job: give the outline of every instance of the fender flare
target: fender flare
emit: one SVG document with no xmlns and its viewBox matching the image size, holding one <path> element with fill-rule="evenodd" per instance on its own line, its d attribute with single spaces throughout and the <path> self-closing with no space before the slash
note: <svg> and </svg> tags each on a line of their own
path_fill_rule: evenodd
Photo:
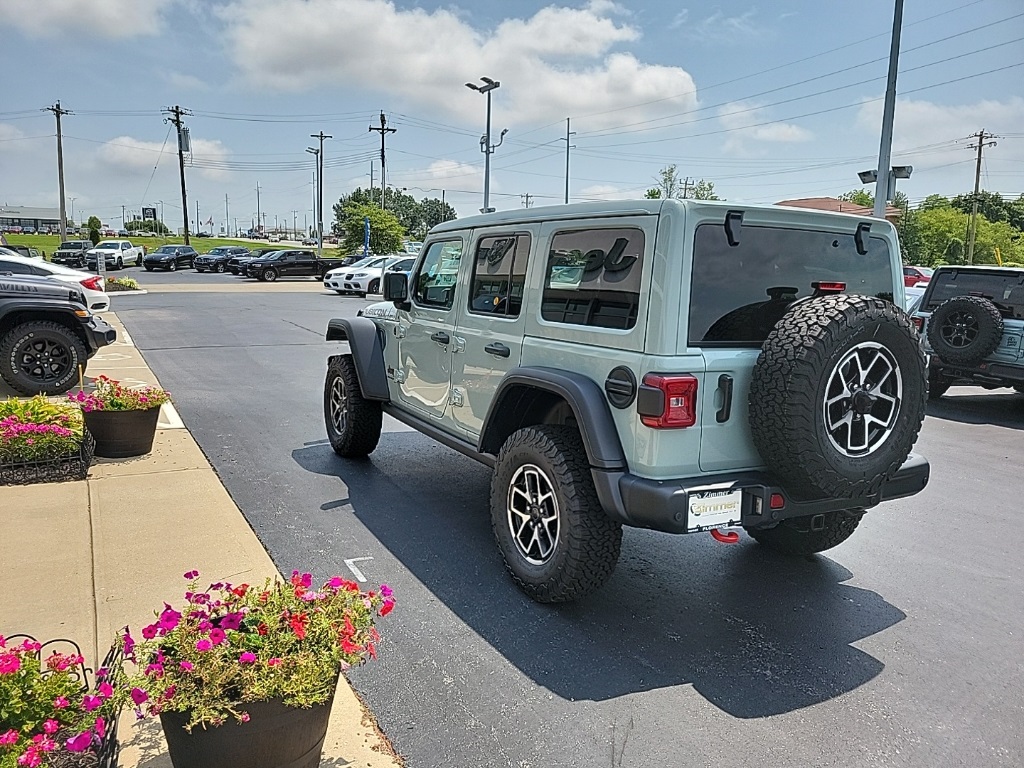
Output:
<svg viewBox="0 0 1024 768">
<path fill-rule="evenodd" d="M 516 417 L 522 411 L 515 406 L 526 390 L 539 390 L 556 395 L 565 401 L 571 409 L 582 436 L 590 466 L 607 470 L 624 470 L 628 466 L 606 396 L 600 386 L 591 379 L 578 373 L 544 367 L 514 367 L 502 378 L 487 413 L 479 443 L 481 453 L 497 454 L 507 435 L 518 428 Z"/>
<path fill-rule="evenodd" d="M 376 324 L 371 320 L 358 317 L 355 318 L 336 318 L 329 321 L 326 336 L 327 341 L 348 341 L 357 371 L 362 396 L 368 400 L 388 402 L 390 398 L 386 370 L 383 355 L 383 339 Z"/>
</svg>

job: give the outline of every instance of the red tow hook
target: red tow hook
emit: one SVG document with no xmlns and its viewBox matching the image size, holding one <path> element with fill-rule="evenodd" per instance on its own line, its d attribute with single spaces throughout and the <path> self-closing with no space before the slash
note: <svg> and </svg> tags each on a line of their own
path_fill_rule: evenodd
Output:
<svg viewBox="0 0 1024 768">
<path fill-rule="evenodd" d="M 740 538 L 738 533 L 734 531 L 723 531 L 719 529 L 711 529 L 710 533 L 713 538 L 720 543 L 727 544 L 733 544 L 738 543 Z"/>
</svg>

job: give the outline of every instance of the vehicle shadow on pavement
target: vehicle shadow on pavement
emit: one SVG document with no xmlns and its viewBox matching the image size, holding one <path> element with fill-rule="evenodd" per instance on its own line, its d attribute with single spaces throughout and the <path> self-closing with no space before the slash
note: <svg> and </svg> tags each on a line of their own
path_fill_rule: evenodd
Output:
<svg viewBox="0 0 1024 768">
<path fill-rule="evenodd" d="M 853 574 L 825 555 L 793 560 L 776 555 L 745 537 L 739 545 L 720 545 L 706 535 L 675 536 L 626 528 L 619 567 L 604 588 L 578 603 L 552 606 L 534 603 L 514 586 L 495 547 L 488 510 L 489 470 L 412 432 L 385 433 L 371 460 L 347 461 L 335 457 L 328 445 L 313 445 L 292 451 L 294 460 L 307 471 L 341 478 L 349 490 L 346 498 L 325 499 L 321 509 L 337 514 L 346 506 L 421 583 L 523 674 L 563 699 L 601 701 L 649 690 L 690 684 L 714 705 L 736 718 L 759 718 L 799 710 L 853 691 L 882 672 L 884 663 L 852 645 L 897 624 L 907 616 L 876 593 L 844 584 Z"/>
<path fill-rule="evenodd" d="M 985 424 L 1019 430 L 1024 429 L 1024 395 L 1008 390 L 989 392 L 972 388 L 972 391 L 981 393 L 976 395 L 956 395 L 956 388 L 952 388 L 949 395 L 928 402 L 927 413 L 929 417 L 969 424 Z"/>
</svg>

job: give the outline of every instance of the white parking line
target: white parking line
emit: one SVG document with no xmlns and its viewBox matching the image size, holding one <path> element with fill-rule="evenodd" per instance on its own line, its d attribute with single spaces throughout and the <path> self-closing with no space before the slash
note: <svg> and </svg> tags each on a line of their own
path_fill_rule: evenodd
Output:
<svg viewBox="0 0 1024 768">
<path fill-rule="evenodd" d="M 360 557 L 348 559 L 345 559 L 344 562 L 354 575 L 359 582 L 366 582 L 367 579 L 358 567 L 354 565 L 355 562 L 368 561 L 374 559 L 370 556 Z"/>
</svg>

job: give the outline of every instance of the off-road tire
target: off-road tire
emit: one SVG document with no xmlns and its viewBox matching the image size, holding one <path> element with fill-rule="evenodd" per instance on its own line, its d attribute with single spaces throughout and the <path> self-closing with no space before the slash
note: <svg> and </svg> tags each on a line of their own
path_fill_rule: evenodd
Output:
<svg viewBox="0 0 1024 768">
<path fill-rule="evenodd" d="M 368 400 L 362 396 L 356 368 L 352 356 L 347 354 L 329 358 L 324 390 L 324 411 L 325 425 L 330 443 L 335 453 L 345 458 L 365 458 L 376 448 L 381 434 L 383 414 L 380 402 Z M 343 387 L 345 419 L 343 426 L 335 421 L 333 410 L 336 381 Z"/>
<path fill-rule="evenodd" d="M 811 521 L 814 516 L 793 518 L 782 522 L 774 528 L 758 530 L 748 530 L 748 534 L 761 544 L 782 554 L 794 556 L 805 556 L 832 549 L 847 540 L 857 528 L 863 515 L 863 510 L 849 510 L 824 513 L 824 525 L 819 531 L 811 530 Z"/>
<path fill-rule="evenodd" d="M 748 416 L 755 444 L 768 469 L 790 492 L 801 498 L 857 498 L 876 494 L 885 480 L 896 472 L 908 456 L 916 440 L 925 415 L 927 369 L 919 337 L 909 315 L 891 303 L 871 296 L 831 295 L 796 303 L 766 339 L 755 365 L 748 400 Z M 865 454 L 839 450 L 835 434 L 826 427 L 825 406 L 829 386 L 835 383 L 841 362 L 853 351 L 870 347 L 891 356 L 899 370 L 901 393 L 890 410 L 881 436 Z M 858 400 L 850 396 L 850 411 Z M 846 435 L 851 435 L 854 427 L 848 426 Z"/>
<path fill-rule="evenodd" d="M 1003 317 L 991 301 L 980 296 L 953 296 L 934 310 L 929 320 L 927 337 L 935 355 L 943 361 L 954 365 L 975 366 L 995 351 L 1003 335 Z M 954 332 L 952 327 L 955 323 L 967 321 L 967 330 L 973 337 L 956 345 L 943 335 Z"/>
<path fill-rule="evenodd" d="M 78 380 L 79 373 L 78 368 L 87 364 L 87 353 L 84 343 L 71 329 L 59 323 L 48 321 L 29 321 L 13 327 L 0 341 L 0 377 L 12 388 L 22 394 L 31 396 L 36 394 L 57 395 L 69 391 Z M 47 380 L 26 374 L 18 364 L 20 352 L 36 340 L 47 340 L 58 345 L 66 356 L 67 368 L 55 379 Z"/>
<path fill-rule="evenodd" d="M 593 482 L 588 458 L 579 432 L 571 426 L 539 425 L 518 430 L 507 439 L 499 452 L 491 485 L 491 516 L 494 535 L 509 572 L 519 587 L 534 600 L 544 603 L 568 602 L 581 598 L 601 587 L 611 575 L 618 561 L 622 536 L 621 525 L 607 517 L 600 505 Z M 511 482 L 517 470 L 525 464 L 534 464 L 551 480 L 560 518 L 556 543 L 548 560 L 542 564 L 531 564 L 518 550 L 509 527 L 507 503 Z"/>
<path fill-rule="evenodd" d="M 268 268 L 261 271 L 260 275 L 260 279 L 267 282 L 273 282 L 277 280 L 278 274 L 276 270 L 272 268 Z"/>
<path fill-rule="evenodd" d="M 928 400 L 937 400 L 943 396 L 952 385 L 952 381 L 947 377 L 941 374 L 941 372 L 935 369 L 930 369 L 928 376 Z"/>
</svg>

